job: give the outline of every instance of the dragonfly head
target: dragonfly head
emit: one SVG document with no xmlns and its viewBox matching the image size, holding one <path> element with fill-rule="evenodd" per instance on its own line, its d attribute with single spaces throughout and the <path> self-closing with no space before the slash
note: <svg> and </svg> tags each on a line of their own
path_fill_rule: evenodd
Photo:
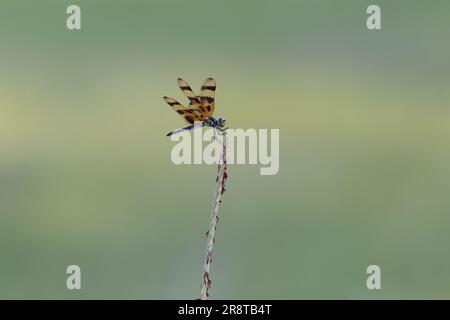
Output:
<svg viewBox="0 0 450 320">
<path fill-rule="evenodd" d="M 218 118 L 217 121 L 218 126 L 221 127 L 221 128 L 225 126 L 225 124 L 226 120 L 223 118 Z"/>
</svg>

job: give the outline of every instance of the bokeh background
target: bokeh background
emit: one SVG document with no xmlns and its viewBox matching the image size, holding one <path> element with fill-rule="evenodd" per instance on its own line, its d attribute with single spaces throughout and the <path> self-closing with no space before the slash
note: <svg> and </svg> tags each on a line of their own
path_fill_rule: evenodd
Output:
<svg viewBox="0 0 450 320">
<path fill-rule="evenodd" d="M 194 299 L 199 297 L 206 232 L 209 221 L 216 167 L 204 165 L 176 166 L 169 160 L 173 143 L 164 135 L 184 123 L 162 100 L 164 94 L 184 101 L 175 80 L 182 76 L 197 90 L 206 77 L 213 76 L 218 82 L 216 114 L 226 117 L 231 128 L 280 128 L 280 172 L 274 176 L 260 176 L 258 165 L 232 165 L 222 208 L 212 272 L 212 299 L 253 298 L 257 299 L 350 298 L 450 298 L 450 89 L 449 0 L 420 1 L 306 0 L 256 1 L 220 0 L 98 1 L 1 0 L 0 11 L 0 298 L 57 298 Z M 66 30 L 66 6 L 75 3 L 82 7 L 82 31 Z M 379 4 L 382 11 L 382 31 L 368 31 L 365 24 L 368 4 Z M 82 271 L 82 291 L 66 290 L 67 265 L 78 264 Z M 382 269 L 382 290 L 366 289 L 366 268 L 375 263 Z"/>
</svg>

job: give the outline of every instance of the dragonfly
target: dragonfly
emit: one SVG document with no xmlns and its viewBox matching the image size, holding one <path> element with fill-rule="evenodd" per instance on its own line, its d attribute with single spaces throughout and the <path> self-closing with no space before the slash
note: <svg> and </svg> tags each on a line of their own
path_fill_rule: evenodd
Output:
<svg viewBox="0 0 450 320">
<path fill-rule="evenodd" d="M 201 87 L 201 91 L 199 95 L 195 95 L 195 94 L 189 85 L 185 80 L 178 78 L 178 84 L 183 93 L 189 99 L 189 105 L 185 106 L 174 99 L 166 96 L 163 97 L 166 103 L 184 119 L 184 120 L 191 125 L 168 133 L 167 136 L 169 136 L 194 129 L 206 126 L 213 127 L 216 134 L 216 130 L 223 133 L 227 128 L 224 128 L 225 124 L 225 118 L 214 118 L 213 114 L 215 110 L 215 99 L 216 81 L 212 78 L 206 79 Z"/>
</svg>

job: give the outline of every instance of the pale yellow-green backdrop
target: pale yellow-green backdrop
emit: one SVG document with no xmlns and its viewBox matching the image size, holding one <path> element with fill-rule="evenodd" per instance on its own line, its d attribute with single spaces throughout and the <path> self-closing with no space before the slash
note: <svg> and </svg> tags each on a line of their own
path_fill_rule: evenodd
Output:
<svg viewBox="0 0 450 320">
<path fill-rule="evenodd" d="M 164 135 L 184 123 L 161 99 L 165 94 L 184 101 L 175 80 L 181 76 L 197 89 L 209 75 L 217 80 L 217 115 L 226 117 L 231 128 L 280 128 L 280 172 L 274 176 L 259 176 L 259 167 L 249 165 L 231 166 L 218 232 L 212 271 L 212 298 L 289 298 L 450 298 L 450 40 L 449 0 L 420 1 L 308 0 L 255 1 L 181 0 L 137 1 L 75 0 L 1 0 L 0 5 L 0 298 L 87 298 L 198 299 L 205 242 L 216 171 L 216 166 L 176 166 L 169 160 L 173 143 Z M 82 291 L 66 290 L 66 266 L 77 263 L 82 269 Z M 82 9 L 82 31 L 66 30 L 66 6 L 75 3 Z M 371 31 L 366 29 L 367 5 L 379 4 L 382 11 L 382 31 Z M 366 268 L 373 263 L 382 267 L 382 290 L 366 289 Z"/>
</svg>

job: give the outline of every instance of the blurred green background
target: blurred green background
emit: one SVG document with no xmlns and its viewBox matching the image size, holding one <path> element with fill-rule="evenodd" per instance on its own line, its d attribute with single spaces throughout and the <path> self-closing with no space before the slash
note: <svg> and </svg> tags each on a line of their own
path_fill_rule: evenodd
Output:
<svg viewBox="0 0 450 320">
<path fill-rule="evenodd" d="M 393 1 L 325 0 L 238 1 L 198 0 L 121 1 L 1 0 L 0 11 L 0 298 L 89 298 L 192 299 L 199 298 L 206 231 L 209 221 L 216 167 L 204 165 L 176 166 L 169 160 L 173 143 L 164 134 L 185 124 L 162 100 L 164 94 L 185 101 L 176 84 L 176 77 L 187 79 L 196 91 L 206 77 L 213 76 L 218 83 L 216 115 L 226 117 L 231 128 L 280 128 L 280 172 L 274 176 L 260 176 L 258 165 L 231 165 L 217 236 L 212 272 L 213 286 L 210 293 L 213 299 L 392 298 L 450 298 L 450 196 L 450 83 L 449 0 L 422 1 L 404 0 Z M 367 5 L 381 5 L 383 31 L 368 31 L 365 25 Z M 82 7 L 82 31 L 66 30 L 66 6 L 75 3 Z M 65 288 L 67 265 L 78 264 L 82 271 L 82 291 L 70 291 Z M 382 269 L 382 290 L 367 290 L 365 268 L 374 263 Z"/>
</svg>

